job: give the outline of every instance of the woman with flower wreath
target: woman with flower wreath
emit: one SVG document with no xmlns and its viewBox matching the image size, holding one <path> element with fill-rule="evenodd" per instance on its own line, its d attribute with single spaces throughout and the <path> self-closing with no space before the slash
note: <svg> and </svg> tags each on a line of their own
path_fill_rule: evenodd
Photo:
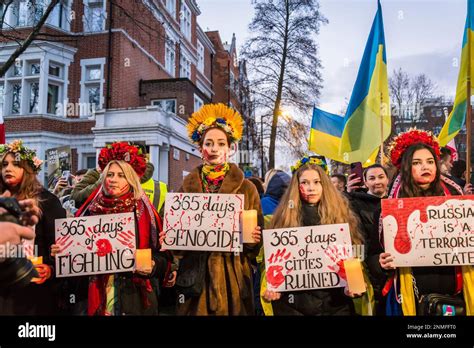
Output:
<svg viewBox="0 0 474 348">
<path fill-rule="evenodd" d="M 38 256 L 43 258 L 43 263 L 35 266 L 40 277 L 32 279 L 32 283 L 26 287 L 18 289 L 4 289 L 0 291 L 0 315 L 53 315 L 58 313 L 57 295 L 58 283 L 54 276 L 54 260 L 50 257 L 49 248 L 55 238 L 54 228 L 56 219 L 65 218 L 66 214 L 60 203 L 59 199 L 43 187 L 37 179 L 37 174 L 41 169 L 42 161 L 37 158 L 35 151 L 26 147 L 21 140 L 16 140 L 9 144 L 0 145 L 0 167 L 1 171 L 0 184 L 0 193 L 9 195 L 19 200 L 33 199 L 40 209 L 41 213 L 40 219 L 35 228 L 35 235 L 34 243 L 25 246 L 25 253 L 29 256 Z"/>
<path fill-rule="evenodd" d="M 393 263 L 394 259 L 390 253 L 383 252 L 381 240 L 379 247 L 380 251 L 379 260 L 381 268 L 394 274 L 386 285 L 383 294 L 388 295 L 387 304 L 387 314 L 419 315 L 416 304 L 425 295 L 436 293 L 465 299 L 466 315 L 474 315 L 474 268 L 468 265 L 463 266 L 409 267 L 394 268 Z M 400 170 L 393 184 L 389 197 L 393 199 L 399 198 L 460 195 L 464 194 L 461 188 L 454 182 L 440 173 L 440 149 L 437 139 L 429 132 L 413 129 L 394 138 L 390 146 L 390 156 L 392 164 Z M 400 238 L 401 242 L 409 242 L 404 238 Z M 381 236 L 383 236 L 382 226 L 380 226 Z"/>
<path fill-rule="evenodd" d="M 139 178 L 144 175 L 146 168 L 146 158 L 140 149 L 125 142 L 116 142 L 101 150 L 98 162 L 102 174 L 99 180 L 99 185 L 76 214 L 76 216 L 89 216 L 126 213 L 133 212 L 135 216 L 135 231 L 136 249 L 152 249 L 152 269 L 138 269 L 134 272 L 128 272 L 98 275 L 89 277 L 87 299 L 87 314 L 91 316 L 101 315 L 105 316 L 126 315 L 158 315 L 158 300 L 160 285 L 167 279 L 171 263 L 171 253 L 160 251 L 158 234 L 162 227 L 161 219 L 141 187 Z M 52 245 L 52 251 L 53 255 L 60 251 L 59 245 Z M 95 244 L 100 248 L 100 239 Z"/>
<path fill-rule="evenodd" d="M 261 230 L 258 226 L 253 233 L 255 244 L 244 244 L 243 253 L 225 252 L 203 252 L 191 251 L 175 252 L 176 256 L 180 258 L 180 263 L 176 282 L 178 295 L 177 315 L 254 315 L 254 307 L 253 284 L 250 261 L 255 258 L 258 252 L 261 238 Z M 263 225 L 259 196 L 256 188 L 251 182 L 245 179 L 243 173 L 236 164 L 229 163 L 229 153 L 232 145 L 236 144 L 241 138 L 243 126 L 240 114 L 223 104 L 207 104 L 189 118 L 188 131 L 191 140 L 198 145 L 202 158 L 203 164 L 194 169 L 184 180 L 182 187 L 178 192 L 195 193 L 244 194 L 244 210 L 258 210 L 259 226 Z M 160 236 L 162 240 L 166 237 L 163 231 Z"/>
<path fill-rule="evenodd" d="M 350 208 L 348 200 L 335 189 L 330 180 L 325 159 L 319 156 L 305 156 L 290 168 L 293 174 L 290 183 L 277 208 L 270 223 L 269 229 L 323 225 L 345 223 L 349 224 L 352 245 L 361 245 L 363 241 L 360 231 L 359 222 L 357 218 Z M 271 275 L 265 276 L 260 293 L 266 315 L 335 316 L 362 314 L 370 314 L 366 312 L 370 306 L 370 298 L 372 291 L 370 285 L 363 301 L 360 294 L 353 294 L 346 288 L 338 288 L 320 289 L 291 292 L 276 292 L 268 289 L 266 284 L 272 284 L 278 276 Z M 334 270 L 340 277 L 345 278 L 342 262 L 345 257 L 340 252 L 340 255 L 330 255 L 338 263 Z"/>
</svg>

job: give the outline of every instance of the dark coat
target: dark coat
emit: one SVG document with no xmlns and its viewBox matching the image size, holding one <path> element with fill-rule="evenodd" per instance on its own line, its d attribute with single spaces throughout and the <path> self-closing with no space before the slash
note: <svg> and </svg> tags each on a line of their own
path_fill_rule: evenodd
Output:
<svg viewBox="0 0 474 348">
<path fill-rule="evenodd" d="M 352 299 L 346 296 L 343 288 L 331 288 L 327 289 L 323 289 L 289 292 L 283 292 L 280 299 L 272 302 L 273 312 L 275 316 L 290 315 L 317 316 L 348 315 L 354 315 L 355 311 Z M 317 210 L 317 206 L 312 206 L 307 204 L 303 204 L 303 226 L 313 226 L 321 224 Z"/>
<path fill-rule="evenodd" d="M 252 247 L 244 243 L 244 252 L 237 255 L 230 252 L 203 252 L 189 251 L 176 253 L 181 259 L 177 279 L 177 285 L 185 285 L 200 290 L 192 296 L 184 295 L 184 304 L 180 300 L 180 290 L 178 286 L 178 298 L 177 315 L 254 315 L 254 307 L 253 285 L 251 267 L 251 260 L 255 258 L 260 248 L 260 244 Z M 244 194 L 244 210 L 254 209 L 258 211 L 259 221 L 259 226 L 263 226 L 263 222 L 258 191 L 250 181 L 244 179 L 244 175 L 237 165 L 230 163 L 230 168 L 225 177 L 218 193 L 225 194 Z M 192 193 L 202 193 L 201 178 L 201 166 L 194 169 L 184 180 L 183 185 L 179 192 Z M 195 284 L 200 278 L 202 273 L 202 284 Z"/>
<path fill-rule="evenodd" d="M 41 219 L 35 228 L 35 245 L 38 249 L 38 256 L 43 256 L 43 263 L 52 267 L 52 277 L 44 283 L 40 285 L 32 283 L 22 288 L 12 288 L 0 291 L 0 315 L 53 315 L 58 314 L 58 281 L 55 277 L 54 260 L 50 255 L 50 247 L 55 241 L 55 219 L 66 218 L 66 212 L 61 206 L 59 199 L 44 188 L 39 197 L 39 203 L 42 213 Z"/>
<path fill-rule="evenodd" d="M 266 190 L 261 202 L 263 215 L 272 215 L 278 205 L 281 198 L 285 192 L 289 184 L 291 177 L 287 174 L 283 172 L 277 172 L 271 179 Z"/>
</svg>

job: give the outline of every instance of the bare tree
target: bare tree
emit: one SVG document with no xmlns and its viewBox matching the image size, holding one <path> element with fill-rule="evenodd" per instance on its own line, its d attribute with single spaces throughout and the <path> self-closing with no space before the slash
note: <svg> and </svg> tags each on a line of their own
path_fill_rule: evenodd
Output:
<svg viewBox="0 0 474 348">
<path fill-rule="evenodd" d="M 315 103 L 320 93 L 322 79 L 320 74 L 321 64 L 317 54 L 319 50 L 314 38 L 319 32 L 320 24 L 328 22 L 319 11 L 319 5 L 317 0 L 275 0 L 271 1 L 255 1 L 256 14 L 248 28 L 256 34 L 246 42 L 243 49 L 243 56 L 247 59 L 256 106 L 259 110 L 261 116 L 270 115 L 270 130 L 269 163 L 270 168 L 275 167 L 275 146 L 277 137 L 289 143 L 294 143 L 294 138 L 285 137 L 285 132 L 279 134 L 279 121 L 283 108 L 293 108 L 309 116 L 309 110 Z M 308 134 L 297 134 L 298 139 Z M 302 131 L 302 127 L 296 129 Z"/>
<path fill-rule="evenodd" d="M 420 116 L 422 112 L 422 106 L 426 101 L 434 96 L 435 91 L 437 87 L 435 83 L 434 83 L 424 74 L 419 74 L 412 79 L 411 84 L 411 88 L 413 95 L 413 99 L 415 107 L 415 115 Z"/>
<path fill-rule="evenodd" d="M 35 17 L 34 25 L 32 27 L 31 31 L 25 35 L 24 31 L 20 31 L 12 27 L 5 22 L 5 17 L 8 10 L 15 2 L 12 0 L 8 0 L 0 4 L 1 8 L 0 37 L 7 40 L 12 40 L 17 42 L 18 46 L 14 52 L 10 56 L 7 60 L 0 68 L 0 76 L 3 76 L 9 68 L 13 65 L 15 61 L 30 45 L 37 37 L 46 21 L 56 5 L 58 4 L 60 0 L 51 0 L 45 11 L 42 14 L 39 10 L 39 7 L 42 6 L 42 1 L 33 1 L 28 3 L 29 9 L 30 11 L 34 11 Z"/>
<path fill-rule="evenodd" d="M 400 68 L 398 70 L 394 70 L 392 75 L 389 79 L 389 88 L 391 96 L 391 100 L 395 102 L 398 109 L 397 111 L 397 115 L 401 116 L 404 107 L 407 103 L 407 99 L 409 99 L 410 79 L 407 73 Z"/>
</svg>

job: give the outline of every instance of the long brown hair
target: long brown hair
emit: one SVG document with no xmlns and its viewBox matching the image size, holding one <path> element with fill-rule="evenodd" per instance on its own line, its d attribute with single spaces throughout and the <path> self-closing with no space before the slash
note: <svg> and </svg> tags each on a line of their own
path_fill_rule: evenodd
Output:
<svg viewBox="0 0 474 348">
<path fill-rule="evenodd" d="M 39 181 L 36 174 L 33 169 L 30 165 L 26 160 L 19 160 L 19 167 L 23 168 L 24 172 L 23 177 L 18 190 L 14 194 L 12 191 L 12 195 L 19 200 L 32 199 L 39 205 L 40 201 L 39 195 L 44 188 Z M 0 188 L 1 194 L 7 190 L 11 190 L 3 180 L 3 175 L 0 175 Z M 1 157 L 0 164 L 0 173 L 3 168 L 3 162 L 7 155 L 11 155 L 15 158 L 15 154 L 11 152 L 7 152 Z"/>
<path fill-rule="evenodd" d="M 399 196 L 400 198 L 407 197 L 434 196 L 442 196 L 444 192 L 441 182 L 440 164 L 435 152 L 432 147 L 422 143 L 411 145 L 402 156 L 400 173 L 401 179 L 401 184 Z M 432 182 L 427 190 L 422 190 L 418 184 L 415 181 L 412 174 L 412 163 L 415 152 L 424 149 L 430 151 L 434 158 L 437 170 L 434 182 Z"/>
<path fill-rule="evenodd" d="M 362 245 L 363 239 L 360 233 L 358 219 L 351 210 L 347 199 L 339 192 L 335 188 L 332 184 L 328 176 L 320 166 L 314 164 L 303 166 L 293 175 L 289 186 L 276 209 L 270 224 L 270 228 L 277 228 L 298 227 L 302 226 L 302 202 L 300 197 L 299 182 L 301 175 L 308 170 L 315 170 L 319 174 L 323 191 L 318 205 L 318 211 L 322 225 L 331 224 L 348 223 L 350 228 L 351 238 L 354 245 Z"/>
</svg>

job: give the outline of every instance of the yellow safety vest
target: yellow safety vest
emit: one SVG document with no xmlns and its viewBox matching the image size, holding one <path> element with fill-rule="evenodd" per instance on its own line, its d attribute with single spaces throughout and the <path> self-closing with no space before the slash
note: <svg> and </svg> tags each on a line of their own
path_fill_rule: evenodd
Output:
<svg viewBox="0 0 474 348">
<path fill-rule="evenodd" d="M 141 184 L 142 188 L 149 199 L 157 210 L 159 212 L 165 201 L 165 199 L 167 191 L 167 187 L 165 183 L 159 181 L 160 191 L 159 197 L 155 197 L 155 180 L 151 179 L 147 181 L 145 183 Z"/>
</svg>

